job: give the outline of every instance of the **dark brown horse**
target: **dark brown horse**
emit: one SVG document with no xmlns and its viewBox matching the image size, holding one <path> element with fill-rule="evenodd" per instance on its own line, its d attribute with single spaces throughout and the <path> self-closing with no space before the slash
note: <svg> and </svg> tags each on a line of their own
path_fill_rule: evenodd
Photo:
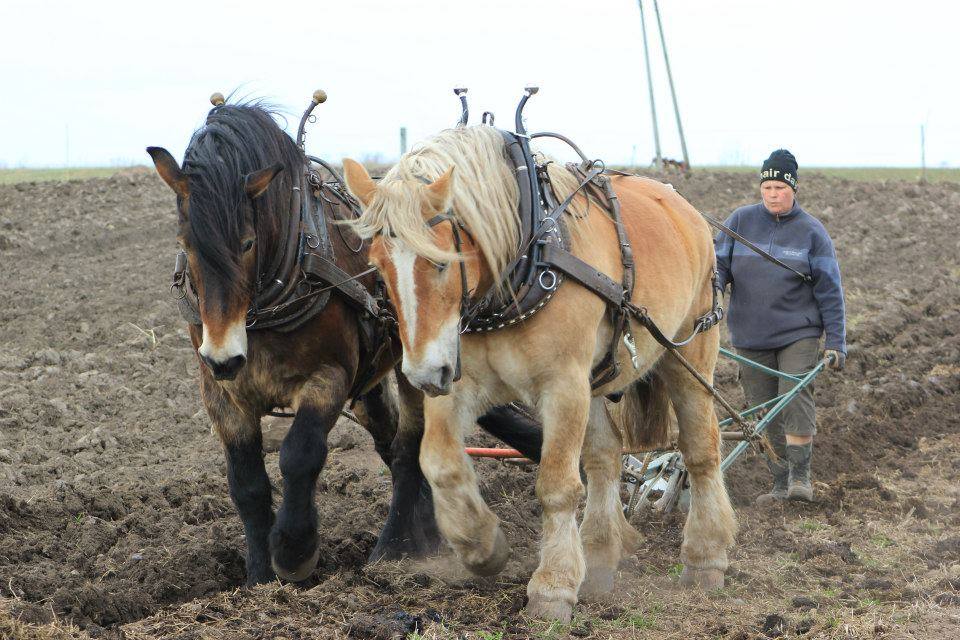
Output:
<svg viewBox="0 0 960 640">
<path fill-rule="evenodd" d="M 396 395 L 382 379 L 399 362 L 400 346 L 394 333 L 367 330 L 376 320 L 364 305 L 375 293 L 375 278 L 367 267 L 367 248 L 353 233 L 334 222 L 352 216 L 351 202 L 336 185 L 307 180 L 312 167 L 299 147 L 280 129 L 269 111 L 255 103 L 217 105 L 189 142 L 182 168 L 165 148 L 147 148 L 161 177 L 176 193 L 179 222 L 178 241 L 185 256 L 186 285 L 193 294 L 198 315 L 190 325 L 190 337 L 198 356 L 202 400 L 225 450 L 230 493 L 246 529 L 248 584 L 263 583 L 279 576 L 296 582 L 310 576 L 320 554 L 314 485 L 327 457 L 327 436 L 348 400 L 358 401 L 357 413 L 374 440 L 376 451 L 392 471 L 394 492 L 389 516 L 371 557 L 375 559 L 432 553 L 439 545 L 430 489 L 417 465 L 423 425 L 422 396 L 399 375 Z M 293 407 L 296 415 L 279 451 L 284 497 L 274 517 L 270 482 L 264 465 L 260 419 L 277 407 Z M 318 234 L 329 242 L 325 259 L 360 284 L 360 292 L 304 277 L 305 260 L 324 258 L 315 237 L 305 233 L 307 207 L 298 206 L 307 197 L 323 213 Z M 539 457 L 539 431 L 520 415 L 503 407 L 482 418 L 480 424 L 532 457 Z M 300 281 L 268 281 L 289 256 L 291 245 L 298 253 L 289 274 Z M 291 293 L 267 311 L 260 305 L 271 286 Z M 281 323 L 271 323 L 271 313 L 291 316 Z"/>
</svg>

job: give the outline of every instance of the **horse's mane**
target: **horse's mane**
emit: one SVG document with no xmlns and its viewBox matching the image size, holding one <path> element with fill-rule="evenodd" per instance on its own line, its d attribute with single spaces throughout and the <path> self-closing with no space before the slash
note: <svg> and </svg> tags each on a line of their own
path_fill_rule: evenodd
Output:
<svg viewBox="0 0 960 640">
<path fill-rule="evenodd" d="M 238 259 L 244 215 L 252 205 L 244 190 L 243 178 L 248 174 L 280 162 L 285 167 L 256 202 L 255 220 L 259 255 L 262 263 L 277 250 L 289 218 L 291 189 L 303 163 L 303 156 L 293 141 L 274 121 L 275 110 L 260 101 L 226 104 L 211 110 L 204 125 L 194 133 L 186 150 L 183 167 L 189 181 L 188 239 L 204 267 L 219 275 L 224 287 L 233 288 L 236 295 L 243 275 Z"/>
<path fill-rule="evenodd" d="M 403 242 L 418 255 L 437 262 L 454 260 L 456 256 L 443 251 L 436 245 L 433 230 L 425 225 L 422 215 L 426 181 L 433 181 L 454 165 L 451 213 L 468 230 L 490 268 L 495 282 L 501 283 L 504 269 L 516 257 L 520 242 L 520 229 L 518 216 L 519 194 L 515 172 L 507 159 L 504 140 L 498 130 L 489 126 L 478 125 L 445 130 L 420 144 L 404 156 L 379 182 L 375 197 L 354 225 L 361 237 L 369 238 L 380 233 Z M 563 167 L 552 163 L 548 168 L 551 180 L 564 197 L 578 186 L 576 179 Z"/>
</svg>

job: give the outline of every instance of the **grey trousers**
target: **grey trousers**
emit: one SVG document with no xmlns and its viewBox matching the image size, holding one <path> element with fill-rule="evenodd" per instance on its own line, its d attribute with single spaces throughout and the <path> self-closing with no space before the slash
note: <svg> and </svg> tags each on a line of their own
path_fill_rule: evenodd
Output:
<svg viewBox="0 0 960 640">
<path fill-rule="evenodd" d="M 766 431 L 775 451 L 781 456 L 785 454 L 785 434 L 800 436 L 811 436 L 817 433 L 813 385 L 809 384 L 772 420 Z M 815 367 L 818 361 L 819 338 L 805 338 L 779 349 L 765 350 L 736 349 L 744 357 L 770 368 L 793 374 L 802 374 Z M 789 391 L 797 383 L 783 378 L 775 377 L 751 367 L 741 364 L 739 368 L 741 386 L 750 405 L 755 406 Z"/>
</svg>

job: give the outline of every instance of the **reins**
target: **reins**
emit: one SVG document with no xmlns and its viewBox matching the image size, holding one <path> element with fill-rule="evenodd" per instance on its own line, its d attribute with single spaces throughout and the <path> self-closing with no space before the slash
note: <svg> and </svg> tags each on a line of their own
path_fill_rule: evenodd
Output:
<svg viewBox="0 0 960 640">
<path fill-rule="evenodd" d="M 315 289 L 308 293 L 265 309 L 258 310 L 257 317 L 265 317 L 268 319 L 275 314 L 282 313 L 285 309 L 304 301 L 314 298 L 332 290 L 339 289 L 350 282 L 359 279 L 376 272 L 376 267 L 371 267 L 359 273 L 355 274 L 335 283 Z M 246 328 L 252 328 L 254 324 L 248 324 Z"/>
<path fill-rule="evenodd" d="M 809 274 L 805 274 L 795 269 L 762 249 L 729 227 L 705 214 L 702 214 L 705 220 L 711 225 L 740 242 L 767 260 L 779 266 L 792 272 L 800 277 L 807 283 L 812 283 L 813 279 Z"/>
</svg>

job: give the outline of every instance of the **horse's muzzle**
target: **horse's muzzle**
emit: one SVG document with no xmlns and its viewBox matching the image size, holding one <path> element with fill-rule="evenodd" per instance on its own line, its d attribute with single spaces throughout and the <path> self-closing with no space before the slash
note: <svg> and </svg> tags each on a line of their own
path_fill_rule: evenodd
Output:
<svg viewBox="0 0 960 640">
<path fill-rule="evenodd" d="M 453 385 L 453 367 L 444 365 L 431 376 L 432 380 L 424 381 L 416 385 L 426 394 L 432 398 L 439 396 L 449 395 L 450 389 Z"/>
<path fill-rule="evenodd" d="M 433 369 L 426 375 L 414 375 L 406 374 L 411 383 L 416 387 L 423 391 L 427 396 L 432 397 L 447 395 L 450 393 L 454 376 L 454 370 L 452 366 L 445 365 L 437 369 Z"/>
<path fill-rule="evenodd" d="M 216 361 L 206 356 L 201 356 L 201 360 L 211 372 L 216 380 L 234 380 L 246 362 L 246 357 L 243 355 L 236 355 L 222 362 Z"/>
</svg>

